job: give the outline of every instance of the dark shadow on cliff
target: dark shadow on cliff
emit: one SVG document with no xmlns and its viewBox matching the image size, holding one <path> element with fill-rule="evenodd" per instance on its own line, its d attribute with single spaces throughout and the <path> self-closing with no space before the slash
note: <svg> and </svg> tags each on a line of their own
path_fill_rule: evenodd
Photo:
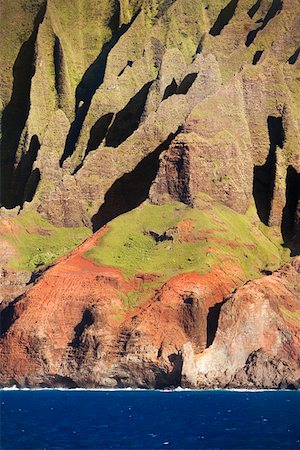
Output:
<svg viewBox="0 0 300 450">
<path fill-rule="evenodd" d="M 8 306 L 1 311 L 0 318 L 0 334 L 1 338 L 6 334 L 11 326 L 17 318 L 15 312 L 15 306 L 17 302 L 23 298 L 23 295 L 20 295 L 8 304 Z"/>
<path fill-rule="evenodd" d="M 256 13 L 258 10 L 261 4 L 262 0 L 257 0 L 253 5 L 248 11 L 248 14 L 250 18 L 253 18 Z"/>
<path fill-rule="evenodd" d="M 163 99 L 161 100 L 165 100 L 173 95 L 178 95 L 183 94 L 181 95 L 186 95 L 198 76 L 198 73 L 191 73 L 187 75 L 186 75 L 179 85 L 177 85 L 176 80 L 173 78 L 172 82 L 167 86 L 164 92 Z"/>
<path fill-rule="evenodd" d="M 209 311 L 207 317 L 207 335 L 206 348 L 207 348 L 212 345 L 213 341 L 214 341 L 215 337 L 218 327 L 219 318 L 222 306 L 226 303 L 226 299 L 219 303 L 218 303 L 212 307 L 209 308 Z"/>
<path fill-rule="evenodd" d="M 283 148 L 284 141 L 285 137 L 282 120 L 282 117 L 268 116 L 268 128 L 270 144 L 269 152 L 265 164 L 261 166 L 255 166 L 254 169 L 253 190 L 253 194 L 256 206 L 257 212 L 261 221 L 266 225 L 268 225 L 270 216 L 275 185 L 276 165 L 276 147 Z"/>
<path fill-rule="evenodd" d="M 55 34 L 54 39 L 53 58 L 54 64 L 55 87 L 57 94 L 58 107 L 63 109 L 63 103 L 62 99 L 63 99 L 65 93 L 66 71 L 64 57 L 64 52 L 59 37 Z"/>
<path fill-rule="evenodd" d="M 33 135 L 31 139 L 28 151 L 22 155 L 20 162 L 15 170 L 12 182 L 13 190 L 13 200 L 15 204 L 22 205 L 27 199 L 25 193 L 25 188 L 31 177 L 33 165 L 37 157 L 38 152 L 40 148 L 39 140 L 37 135 Z"/>
<path fill-rule="evenodd" d="M 74 389 L 78 388 L 78 386 L 76 382 L 71 378 L 66 376 L 62 376 L 57 374 L 56 375 L 52 375 L 46 374 L 45 377 L 45 381 L 41 382 L 38 386 L 41 388 L 62 389 Z M 29 385 L 26 387 L 30 388 L 34 387 L 35 388 L 37 386 L 33 386 Z"/>
<path fill-rule="evenodd" d="M 30 108 L 30 92 L 32 79 L 35 73 L 35 45 L 39 26 L 42 22 L 46 11 L 46 2 L 44 2 L 39 11 L 34 21 L 33 30 L 29 38 L 21 47 L 13 67 L 13 82 L 12 93 L 10 101 L 3 112 L 2 121 L 1 164 L 1 187 L 0 191 L 1 197 L 1 204 L 7 208 L 12 208 L 17 206 L 19 200 L 16 196 L 13 187 L 11 183 L 13 179 L 15 158 L 20 139 L 28 117 Z"/>
<path fill-rule="evenodd" d="M 295 64 L 299 56 L 300 52 L 300 47 L 292 54 L 294 55 L 291 55 L 287 62 L 291 65 Z"/>
<path fill-rule="evenodd" d="M 180 386 L 181 382 L 181 376 L 182 372 L 183 360 L 181 353 L 179 352 L 178 354 L 174 353 L 168 356 L 169 361 L 172 365 L 172 370 L 169 372 L 158 368 L 155 377 L 155 389 L 174 388 Z"/>
<path fill-rule="evenodd" d="M 283 4 L 282 0 L 273 0 L 272 4 L 267 13 L 260 26 L 254 30 L 250 31 L 247 36 L 245 44 L 247 47 L 251 45 L 255 39 L 258 32 L 262 30 L 266 27 L 270 20 L 274 18 L 275 16 L 281 12 L 283 5 Z"/>
<path fill-rule="evenodd" d="M 105 136 L 113 118 L 114 114 L 112 113 L 108 113 L 103 116 L 99 119 L 96 122 L 91 129 L 90 134 L 90 136 L 85 154 L 85 157 L 92 151 L 96 150 L 101 143 L 105 137 Z"/>
<path fill-rule="evenodd" d="M 24 202 L 31 202 L 33 199 L 35 195 L 38 186 L 41 179 L 41 174 L 39 169 L 35 168 L 31 173 L 25 188 L 24 195 Z"/>
<path fill-rule="evenodd" d="M 189 90 L 195 81 L 197 77 L 198 73 L 190 73 L 184 78 L 178 87 L 177 92 L 175 92 L 179 95 L 180 94 L 187 94 Z"/>
<path fill-rule="evenodd" d="M 172 81 L 165 89 L 162 100 L 165 100 L 175 94 L 176 94 L 178 86 L 175 79 L 173 77 Z"/>
<path fill-rule="evenodd" d="M 125 71 L 127 67 L 132 67 L 133 63 L 133 61 L 132 60 L 128 60 L 126 64 L 123 69 L 119 72 L 118 77 L 120 77 Z"/>
<path fill-rule="evenodd" d="M 197 55 L 202 53 L 203 48 L 206 35 L 206 33 L 203 33 L 201 37 L 194 56 L 193 58 L 193 62 L 194 61 Z"/>
<path fill-rule="evenodd" d="M 216 21 L 212 27 L 211 28 L 209 32 L 212 36 L 216 36 L 220 34 L 224 27 L 227 25 L 234 15 L 237 7 L 238 3 L 239 0 L 231 0 L 226 6 L 226 7 L 222 9 Z"/>
<path fill-rule="evenodd" d="M 105 196 L 104 202 L 97 213 L 92 217 L 93 231 L 95 232 L 108 222 L 122 214 L 135 208 L 147 199 L 150 187 L 156 176 L 159 166 L 159 157 L 162 152 L 167 149 L 176 135 L 181 131 L 180 127 L 175 133 L 171 133 L 168 138 L 153 151 L 140 161 L 138 165 L 130 172 L 125 174 L 113 183 L 113 184 L 107 192 Z"/>
<path fill-rule="evenodd" d="M 286 181 L 286 203 L 284 208 L 282 217 L 281 230 L 284 242 L 284 247 L 290 248 L 291 252 L 291 256 L 299 255 L 300 251 L 300 231 L 299 227 L 300 213 L 298 204 L 300 196 L 300 174 L 290 165 L 287 170 Z"/>
<path fill-rule="evenodd" d="M 131 26 L 139 13 L 140 9 L 128 24 L 124 24 L 118 28 L 120 17 L 120 8 L 118 8 L 111 20 L 109 25 L 113 34 L 111 39 L 106 43 L 104 45 L 99 55 L 93 63 L 89 66 L 76 90 L 76 115 L 74 120 L 71 125 L 69 133 L 67 137 L 63 154 L 60 160 L 60 166 L 62 166 L 64 161 L 73 154 L 85 119 L 90 107 L 92 99 L 97 89 L 100 87 L 104 80 L 107 61 L 109 54 L 121 38 Z"/>
<path fill-rule="evenodd" d="M 252 64 L 255 65 L 258 63 L 263 53 L 263 50 L 259 50 L 257 51 L 256 51 L 253 57 L 253 59 Z"/>
<path fill-rule="evenodd" d="M 78 323 L 74 329 L 74 337 L 71 343 L 70 342 L 70 346 L 74 348 L 78 348 L 80 344 L 81 338 L 82 335 L 84 331 L 94 323 L 94 318 L 93 313 L 89 309 L 85 309 L 83 312 L 81 321 Z"/>
<path fill-rule="evenodd" d="M 152 81 L 147 83 L 134 95 L 123 109 L 117 113 L 114 120 L 112 124 L 108 130 L 105 141 L 105 145 L 109 147 L 117 147 L 123 142 L 138 128 L 145 106 L 149 90 L 151 86 Z"/>
</svg>

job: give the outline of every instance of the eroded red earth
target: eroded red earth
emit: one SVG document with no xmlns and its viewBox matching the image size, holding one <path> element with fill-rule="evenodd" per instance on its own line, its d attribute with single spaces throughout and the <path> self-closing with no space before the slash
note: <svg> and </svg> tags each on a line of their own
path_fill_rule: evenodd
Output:
<svg viewBox="0 0 300 450">
<path fill-rule="evenodd" d="M 153 290 L 152 295 L 141 299 L 140 305 L 131 310 L 127 308 L 124 299 L 133 292 L 143 293 L 143 283 L 156 280 L 155 274 L 137 274 L 133 279 L 126 279 L 120 270 L 95 264 L 83 256 L 87 250 L 94 246 L 108 229 L 103 228 L 68 255 L 61 258 L 32 284 L 21 297 L 4 310 L 2 317 L 1 362 L 1 385 L 91 386 L 121 386 L 160 387 L 181 385 L 184 374 L 185 385 L 196 386 L 217 386 L 229 384 L 235 379 L 240 380 L 247 384 L 245 369 L 249 355 L 260 348 L 271 357 L 282 357 L 291 365 L 299 356 L 299 325 L 293 315 L 281 311 L 283 299 L 287 310 L 300 311 L 298 285 L 292 293 L 288 286 L 291 276 L 295 285 L 299 282 L 299 263 L 288 266 L 279 274 L 246 284 L 226 302 L 226 298 L 243 280 L 243 272 L 229 261 L 223 268 L 216 266 L 207 274 L 189 273 L 179 274 Z M 270 301 L 260 302 L 261 294 L 257 295 L 257 285 L 262 286 Z M 230 361 L 231 373 L 226 368 L 226 359 Z M 292 368 L 287 372 L 292 380 Z M 270 323 L 276 327 L 271 332 Z M 281 288 L 276 285 L 280 278 Z M 218 359 L 223 361 L 221 368 Z M 287 339 L 290 332 L 292 340 Z"/>
</svg>

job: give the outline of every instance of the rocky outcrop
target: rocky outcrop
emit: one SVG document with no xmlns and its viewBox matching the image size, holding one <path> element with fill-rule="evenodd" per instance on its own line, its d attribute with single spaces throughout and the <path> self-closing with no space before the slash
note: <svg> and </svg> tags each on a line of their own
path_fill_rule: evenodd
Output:
<svg viewBox="0 0 300 450">
<path fill-rule="evenodd" d="M 300 329 L 299 313 L 300 309 L 299 298 L 299 285 L 300 260 L 298 258 L 271 275 L 248 283 L 227 299 L 221 310 L 217 331 L 213 344 L 201 354 L 195 355 L 189 343 L 184 350 L 183 378 L 185 386 L 202 387 L 231 387 L 264 388 L 299 387 L 300 383 L 299 349 Z"/>
<path fill-rule="evenodd" d="M 175 276 L 158 289 L 157 294 L 150 300 L 132 311 L 127 311 L 122 299 L 135 290 L 143 291 L 143 284 L 151 282 L 151 276 L 138 275 L 130 280 L 126 280 L 119 270 L 98 266 L 82 256 L 106 232 L 102 229 L 75 251 L 42 274 L 26 292 L 3 310 L 1 317 L 2 324 L 1 355 L 1 385 L 17 384 L 21 386 L 56 385 L 89 387 L 94 386 L 114 387 L 119 386 L 160 387 L 180 385 L 182 362 L 181 349 L 186 342 L 191 341 L 196 351 L 202 351 L 207 345 L 211 333 L 215 333 L 215 325 L 208 319 L 210 310 L 220 303 L 225 295 L 231 291 L 236 282 L 217 267 L 211 274 L 203 275 L 192 273 Z"/>
<path fill-rule="evenodd" d="M 196 2 L 192 0 L 82 0 L 71 6 L 60 0 L 3 0 L 1 95 L 1 175 L 0 246 L 3 254 L 0 258 L 2 295 L 1 384 L 27 386 L 128 386 L 151 387 L 181 386 L 196 387 L 297 387 L 299 383 L 299 259 L 260 279 L 261 273 L 270 273 L 299 253 L 300 144 L 299 23 L 297 0 L 223 0 Z M 92 232 L 96 233 L 73 252 L 67 253 Z"/>
<path fill-rule="evenodd" d="M 196 206 L 199 193 L 204 192 L 235 210 L 241 212 L 245 212 L 249 206 L 252 190 L 253 161 L 251 157 L 251 139 L 244 109 L 243 91 L 241 83 L 237 81 L 224 88 L 220 88 L 217 93 L 204 100 L 194 108 L 186 120 L 183 132 L 165 152 L 161 157 L 159 172 L 150 192 L 150 198 L 155 203 L 167 202 L 173 199 L 184 202 L 190 205 Z M 225 105 L 231 105 L 232 111 L 229 117 Z"/>
<path fill-rule="evenodd" d="M 194 204 L 199 189 L 239 211 L 245 211 L 249 205 L 253 183 L 257 209 L 264 222 L 279 226 L 286 201 L 287 172 L 289 165 L 298 172 L 299 125 L 298 120 L 299 101 L 297 75 L 298 68 L 297 47 L 299 29 L 293 0 L 285 0 L 278 9 L 269 0 L 254 7 L 250 1 L 230 2 L 221 1 L 195 6 L 194 1 L 154 2 L 116 2 L 107 0 L 101 8 L 86 1 L 81 7 L 91 13 L 83 18 L 78 5 L 71 10 L 66 10 L 54 0 L 40 6 L 28 44 L 32 54 L 26 89 L 22 89 L 22 99 L 16 85 L 10 103 L 4 98 L 3 125 L 3 205 L 10 208 L 27 203 L 26 208 L 37 210 L 54 224 L 72 226 L 91 225 L 93 215 L 100 209 L 111 186 L 125 173 L 131 172 L 150 153 L 167 140 L 169 135 L 183 126 L 184 158 L 191 161 L 192 172 L 204 174 L 201 183 L 197 176 L 189 173 L 189 201 Z M 156 204 L 169 198 L 180 198 L 179 187 L 163 186 L 168 156 L 162 157 L 156 185 L 150 196 Z M 272 118 L 281 120 L 284 137 L 283 146 L 277 146 L 271 123 Z M 18 132 L 12 138 L 10 126 L 21 102 L 24 109 Z M 65 129 L 56 141 L 56 122 L 60 127 L 62 110 L 66 117 Z M 45 145 L 54 156 L 47 163 L 49 170 L 43 173 Z M 271 179 L 264 175 L 264 164 L 270 165 Z M 79 211 L 67 205 L 76 201 L 80 203 Z M 52 208 L 53 198 L 60 204 L 59 208 Z M 257 52 L 262 52 L 260 59 L 252 63 Z M 81 25 L 79 35 L 74 32 L 79 21 Z M 98 33 L 94 21 L 100 24 Z M 38 143 L 33 152 L 32 142 Z M 76 47 L 76 58 L 71 43 Z M 29 163 L 18 163 L 25 158 Z M 86 39 L 90 43 L 86 52 Z M 260 198 L 268 198 L 267 204 Z"/>
<path fill-rule="evenodd" d="M 221 268 L 216 266 L 204 276 L 193 272 L 178 275 L 161 284 L 155 275 L 138 274 L 126 280 L 120 270 L 95 264 L 85 258 L 86 252 L 108 233 L 103 228 L 76 250 L 40 275 L 24 293 L 1 312 L 1 384 L 7 386 L 16 384 L 20 386 L 113 387 L 163 387 L 178 386 L 202 388 L 225 387 L 273 388 L 298 386 L 300 374 L 299 359 L 299 293 L 300 262 L 298 258 L 275 273 L 245 284 L 232 295 L 228 295 L 240 281 L 241 271 L 232 265 Z M 141 295 L 140 306 L 134 304 L 129 308 L 131 296 Z M 156 285 L 156 294 L 144 290 L 149 283 Z"/>
</svg>

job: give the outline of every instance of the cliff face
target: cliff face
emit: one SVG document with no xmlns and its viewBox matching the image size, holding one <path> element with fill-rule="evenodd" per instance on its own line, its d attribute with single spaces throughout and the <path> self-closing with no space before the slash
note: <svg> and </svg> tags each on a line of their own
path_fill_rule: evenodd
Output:
<svg viewBox="0 0 300 450">
<path fill-rule="evenodd" d="M 300 28 L 298 0 L 226 0 L 196 2 L 192 0 L 79 0 L 72 3 L 62 0 L 1 1 L 2 26 L 1 117 L 1 248 L 2 322 L 3 384 L 103 386 L 241 386 L 280 387 L 299 383 L 298 258 L 270 276 L 259 278 L 262 273 L 271 273 L 299 253 L 300 135 L 300 64 L 299 56 Z M 94 235 L 73 253 L 67 254 L 94 231 Z"/>
<path fill-rule="evenodd" d="M 95 264 L 83 257 L 84 252 L 108 231 L 104 228 L 71 254 L 46 271 L 33 286 L 28 289 L 2 312 L 1 372 L 0 381 L 2 385 L 86 387 L 156 387 L 180 386 L 197 388 L 226 387 L 284 388 L 300 387 L 300 331 L 299 322 L 300 300 L 300 262 L 298 258 L 271 275 L 247 283 L 233 294 L 227 296 L 239 282 L 240 273 L 238 267 L 231 266 L 223 267 L 215 266 L 207 275 L 191 272 L 174 276 L 156 289 L 156 293 L 147 300 L 149 285 L 155 286 L 155 275 L 140 274 L 127 280 L 119 270 Z M 143 301 L 140 306 L 134 305 L 133 298 L 136 293 L 142 296 Z"/>
</svg>

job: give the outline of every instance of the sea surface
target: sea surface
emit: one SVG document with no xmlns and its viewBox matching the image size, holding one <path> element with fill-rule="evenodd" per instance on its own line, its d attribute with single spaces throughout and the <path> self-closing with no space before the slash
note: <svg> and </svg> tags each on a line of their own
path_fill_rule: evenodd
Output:
<svg viewBox="0 0 300 450">
<path fill-rule="evenodd" d="M 114 391 L 54 390 L 2 390 L 0 394 L 1 398 L 1 449 L 216 449 L 300 449 L 300 391 L 295 391 L 152 391 L 142 391 L 118 390 Z"/>
</svg>

